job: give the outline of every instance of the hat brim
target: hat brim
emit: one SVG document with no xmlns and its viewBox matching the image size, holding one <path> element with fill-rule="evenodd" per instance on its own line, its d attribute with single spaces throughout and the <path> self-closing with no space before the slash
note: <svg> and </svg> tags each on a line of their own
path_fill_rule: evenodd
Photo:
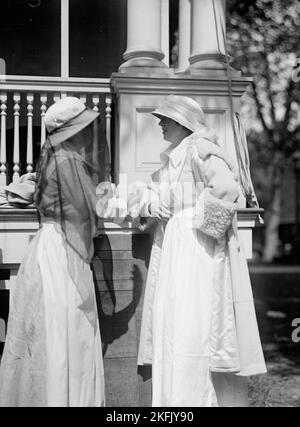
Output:
<svg viewBox="0 0 300 427">
<path fill-rule="evenodd" d="M 7 186 L 4 187 L 4 188 L 7 194 L 8 193 L 13 194 L 20 197 L 25 200 L 32 200 L 35 189 L 35 185 L 33 181 L 31 181 L 31 184 L 27 183 L 28 184 L 16 183 L 12 183 Z"/>
<path fill-rule="evenodd" d="M 99 117 L 101 114 L 89 108 L 86 108 L 85 110 L 73 119 L 66 123 L 60 128 L 57 129 L 52 133 L 49 136 L 52 146 L 55 146 L 67 140 L 78 133 Z"/>
<path fill-rule="evenodd" d="M 155 109 L 151 114 L 160 119 L 164 118 L 165 117 L 170 119 L 193 132 L 196 130 L 191 125 L 191 124 L 186 121 L 181 117 L 179 115 L 173 114 L 169 114 L 159 110 L 160 109 Z"/>
</svg>

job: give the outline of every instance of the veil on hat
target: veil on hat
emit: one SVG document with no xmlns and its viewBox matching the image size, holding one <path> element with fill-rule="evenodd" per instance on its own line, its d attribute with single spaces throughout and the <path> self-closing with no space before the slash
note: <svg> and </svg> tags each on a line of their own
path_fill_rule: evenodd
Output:
<svg viewBox="0 0 300 427">
<path fill-rule="evenodd" d="M 97 202 L 96 187 L 99 182 L 110 181 L 110 167 L 108 147 L 105 134 L 101 125 L 100 116 L 86 119 L 86 126 L 71 136 L 68 130 L 65 135 L 67 139 L 64 139 L 63 125 L 59 130 L 61 142 L 57 143 L 57 135 L 55 131 L 49 135 L 43 147 L 39 162 L 37 167 L 36 188 L 34 199 L 38 212 L 40 224 L 51 222 L 62 235 L 66 251 L 69 272 L 81 297 L 81 305 L 91 322 L 95 322 L 95 314 L 93 310 L 89 312 L 90 302 L 94 291 L 82 275 L 84 270 L 81 263 L 90 263 L 94 253 L 93 239 L 97 233 L 99 219 L 96 215 L 96 206 Z M 78 121 L 82 120 L 82 116 L 74 119 L 75 126 Z M 65 128 L 70 128 L 69 122 Z"/>
</svg>

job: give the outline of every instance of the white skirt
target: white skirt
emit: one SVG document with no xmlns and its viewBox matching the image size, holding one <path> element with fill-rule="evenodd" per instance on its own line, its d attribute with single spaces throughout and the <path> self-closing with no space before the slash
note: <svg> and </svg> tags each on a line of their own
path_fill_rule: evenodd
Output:
<svg viewBox="0 0 300 427">
<path fill-rule="evenodd" d="M 209 338 L 211 315 L 213 276 L 213 240 L 192 228 L 191 216 L 181 216 L 171 218 L 166 227 L 163 244 L 153 309 L 153 406 L 216 406 L 216 398 L 209 368 Z"/>
<path fill-rule="evenodd" d="M 153 326 L 152 330 L 153 336 L 152 370 L 153 376 L 153 406 L 162 407 L 205 407 L 228 406 L 247 406 L 247 392 L 245 380 L 232 375 L 224 374 L 212 374 L 210 370 L 210 342 L 214 280 L 213 271 L 215 240 L 192 227 L 192 211 L 187 209 L 171 219 L 166 226 L 162 248 L 152 314 Z"/>
<path fill-rule="evenodd" d="M 85 314 L 79 307 L 81 303 L 79 294 L 67 268 L 67 258 L 61 235 L 56 231 L 54 224 L 44 224 L 39 244 L 38 257 L 42 278 L 45 311 L 47 364 L 47 392 L 48 406 L 68 406 L 75 407 L 98 406 L 104 406 L 104 379 L 101 341 L 98 319 L 95 328 L 91 324 Z M 84 273 L 86 284 L 93 283 L 92 272 L 88 264 L 84 264 Z M 89 311 L 97 310 L 95 298 Z"/>
<path fill-rule="evenodd" d="M 68 270 L 66 248 L 61 235 L 56 229 L 54 224 L 48 223 L 43 225 L 31 243 L 20 269 L 11 297 L 7 337 L 0 369 L 0 406 L 26 406 L 73 407 L 103 407 L 105 402 L 104 387 L 104 376 L 101 341 L 95 296 L 94 291 L 88 305 L 82 308 L 81 300 L 74 281 Z M 93 286 L 92 272 L 89 265 L 78 259 L 81 268 L 80 276 L 89 288 Z M 96 314 L 94 325 L 88 319 L 87 312 Z M 70 252 L 71 256 L 78 257 L 76 253 Z"/>
</svg>

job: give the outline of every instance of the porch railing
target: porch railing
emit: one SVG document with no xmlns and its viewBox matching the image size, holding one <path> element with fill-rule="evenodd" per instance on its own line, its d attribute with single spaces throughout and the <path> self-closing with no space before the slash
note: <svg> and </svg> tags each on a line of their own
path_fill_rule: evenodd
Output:
<svg viewBox="0 0 300 427">
<path fill-rule="evenodd" d="M 40 77 L 6 76 L 4 80 L 0 81 L 0 121 L 1 125 L 0 142 L 0 185 L 5 185 L 12 181 L 18 180 L 21 174 L 34 171 L 35 164 L 41 147 L 46 138 L 46 133 L 44 117 L 48 107 L 59 99 L 68 95 L 77 96 L 88 106 L 99 112 L 106 132 L 110 152 L 111 152 L 112 106 L 112 92 L 109 79 L 58 78 Z"/>
</svg>

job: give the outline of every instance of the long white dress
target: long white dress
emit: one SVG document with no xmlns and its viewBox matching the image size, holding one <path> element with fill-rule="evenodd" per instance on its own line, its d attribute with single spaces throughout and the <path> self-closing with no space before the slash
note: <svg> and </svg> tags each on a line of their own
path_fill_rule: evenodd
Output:
<svg viewBox="0 0 300 427">
<path fill-rule="evenodd" d="M 79 307 L 81 302 L 77 289 L 68 271 L 65 248 L 62 242 L 62 237 L 56 230 L 54 224 L 44 224 L 39 243 L 38 252 L 38 261 L 41 273 L 44 298 L 46 334 L 47 384 L 47 406 L 89 407 L 94 406 L 98 407 L 104 405 L 104 377 L 102 355 L 102 350 L 98 317 L 93 326 Z M 87 264 L 83 264 L 81 259 L 74 261 L 80 263 L 88 284 L 94 287 L 91 267 Z M 90 306 L 87 310 L 97 312 L 95 297 L 89 301 Z M 75 252 L 74 257 L 79 258 Z"/>
<path fill-rule="evenodd" d="M 169 190 L 170 198 L 166 201 L 175 215 L 165 224 L 159 223 L 156 230 L 149 268 L 145 297 L 139 351 L 139 364 L 152 364 L 153 397 L 152 402 L 153 406 L 165 407 L 212 406 L 247 406 L 247 392 L 244 378 L 233 374 L 241 371 L 231 283 L 231 274 L 227 242 L 224 229 L 223 236 L 216 239 L 206 232 L 215 231 L 229 211 L 235 211 L 235 202 L 238 196 L 238 187 L 231 169 L 222 157 L 222 153 L 212 147 L 213 155 L 199 157 L 197 153 L 197 144 L 210 149 L 213 144 L 203 138 L 195 144 L 193 137 L 188 137 L 168 155 L 168 161 L 159 172 L 158 187 L 153 186 L 150 194 L 145 193 L 141 211 L 145 213 L 148 197 L 164 200 L 166 189 L 173 185 L 173 189 Z M 203 200 L 204 188 L 215 198 L 211 208 L 207 211 L 208 203 Z M 220 212 L 220 221 L 214 221 L 214 211 Z M 174 182 L 186 187 L 184 192 L 180 186 L 174 187 Z M 201 227 L 206 220 L 208 231 Z M 190 183 L 200 184 L 191 188 Z M 259 368 L 264 369 L 264 362 Z"/>
<path fill-rule="evenodd" d="M 165 230 L 161 262 L 158 278 L 158 286 L 154 297 L 153 314 L 153 406 L 211 406 L 216 404 L 216 399 L 210 376 L 209 366 L 210 362 L 209 343 L 209 337 L 212 303 L 212 278 L 213 250 L 212 239 L 208 238 L 201 232 L 196 232 L 191 226 L 188 211 L 184 213 L 188 218 L 174 216 L 168 223 Z"/>
<path fill-rule="evenodd" d="M 104 377 L 101 342 L 98 317 L 93 326 L 80 306 L 82 301 L 67 268 L 66 251 L 61 236 L 54 224 L 45 223 L 32 241 L 20 269 L 16 283 L 11 295 L 9 323 L 5 347 L 0 369 L 0 406 L 5 407 L 19 406 L 44 407 L 71 407 L 104 406 Z M 87 263 L 83 269 L 87 284 L 94 286 L 90 267 Z M 97 311 L 95 297 L 89 301 L 88 311 Z M 79 258 L 75 261 L 83 263 Z M 78 258 L 75 252 L 73 257 Z"/>
<path fill-rule="evenodd" d="M 11 292 L 10 311 L 6 341 L 0 368 L 0 406 L 5 407 L 19 406 L 32 407 L 99 407 L 105 405 L 104 376 L 101 340 L 92 272 L 89 264 L 64 239 L 60 224 L 55 221 L 53 213 L 57 182 L 50 163 L 48 181 L 44 199 L 50 206 L 44 211 L 50 215 L 42 219 L 40 229 L 29 245 L 27 253 L 20 267 L 15 285 Z M 79 203 L 74 182 L 70 179 L 71 171 L 69 157 L 65 152 L 61 159 L 61 173 L 66 173 L 64 189 L 68 211 L 77 215 L 79 224 L 87 219 L 78 216 L 72 207 L 72 200 Z M 80 183 L 85 186 L 85 197 L 89 192 L 93 193 L 85 167 L 83 159 L 77 156 L 76 160 L 81 179 Z M 83 300 L 78 289 L 84 289 L 87 297 Z M 75 267 L 70 274 L 70 265 Z"/>
</svg>

